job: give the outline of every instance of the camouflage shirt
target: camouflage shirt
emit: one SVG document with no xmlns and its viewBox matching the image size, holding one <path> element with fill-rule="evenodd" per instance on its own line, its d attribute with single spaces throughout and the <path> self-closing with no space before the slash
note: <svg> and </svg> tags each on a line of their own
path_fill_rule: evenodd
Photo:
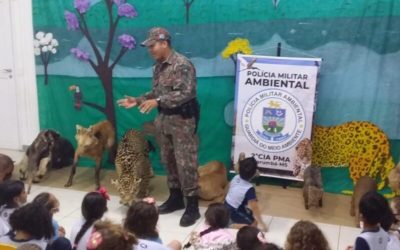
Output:
<svg viewBox="0 0 400 250">
<path fill-rule="evenodd" d="M 144 100 L 160 98 L 160 106 L 164 108 L 173 108 L 181 105 L 196 97 L 196 72 L 192 63 L 184 56 L 174 51 L 171 54 L 165 61 L 156 63 L 153 68 L 153 80 L 152 84 L 153 86 L 152 90 L 138 98 L 139 103 L 143 102 Z"/>
</svg>

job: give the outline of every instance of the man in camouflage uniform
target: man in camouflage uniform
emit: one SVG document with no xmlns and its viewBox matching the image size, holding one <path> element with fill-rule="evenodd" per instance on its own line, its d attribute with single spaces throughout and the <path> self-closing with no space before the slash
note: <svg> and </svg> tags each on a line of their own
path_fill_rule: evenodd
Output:
<svg viewBox="0 0 400 250">
<path fill-rule="evenodd" d="M 129 108 L 138 105 L 141 112 L 146 113 L 157 107 L 159 113 L 154 123 L 161 142 L 161 162 L 166 166 L 168 174 L 168 186 L 170 190 L 170 197 L 159 208 L 159 213 L 164 214 L 185 208 L 184 195 L 186 199 L 186 209 L 180 221 L 181 226 L 192 226 L 200 216 L 198 206 L 198 138 L 196 134 L 197 124 L 199 117 L 199 107 L 196 98 L 196 74 L 194 66 L 188 59 L 171 48 L 171 37 L 167 30 L 160 28 L 152 28 L 149 32 L 148 37 L 141 45 L 146 47 L 156 62 L 153 68 L 153 86 L 152 90 L 139 97 L 126 97 L 118 101 L 119 105 Z"/>
</svg>

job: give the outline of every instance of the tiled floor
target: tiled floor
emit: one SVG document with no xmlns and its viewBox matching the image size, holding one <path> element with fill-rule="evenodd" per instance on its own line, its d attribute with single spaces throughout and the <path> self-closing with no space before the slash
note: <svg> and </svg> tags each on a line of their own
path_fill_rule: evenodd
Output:
<svg viewBox="0 0 400 250">
<path fill-rule="evenodd" d="M 60 201 L 60 212 L 55 215 L 55 219 L 66 229 L 68 237 L 71 226 L 81 216 L 80 205 L 86 191 L 82 191 L 51 186 L 46 186 L 45 180 L 41 185 L 35 185 L 27 200 L 32 200 L 34 196 L 42 192 L 49 192 L 54 194 Z M 188 237 L 191 232 L 199 229 L 204 220 L 205 207 L 200 208 L 202 216 L 200 220 L 193 226 L 186 228 L 179 227 L 179 220 L 183 212 L 183 210 L 167 215 L 161 215 L 159 221 L 159 226 L 160 235 L 164 243 L 168 242 L 175 239 L 185 243 Z M 356 236 L 360 233 L 360 229 L 344 226 L 316 222 L 325 235 L 330 245 L 331 249 L 345 250 L 347 246 L 352 245 Z M 270 227 L 267 236 L 268 240 L 278 245 L 283 247 L 285 242 L 286 237 L 292 225 L 299 219 L 310 219 L 307 217 L 293 215 L 294 218 L 286 218 L 278 216 L 270 216 L 266 214 L 263 216 L 265 223 Z M 119 204 L 119 197 L 115 195 L 111 195 L 111 199 L 108 204 L 108 211 L 105 216 L 107 218 L 118 223 L 121 223 L 128 208 Z M 1 153 L 4 153 L 12 157 L 14 161 L 18 162 L 21 156 L 20 152 L 0 150 Z M 283 189 L 279 192 L 291 192 Z M 289 202 L 283 198 L 280 202 Z M 274 202 L 276 206 L 277 201 L 275 198 Z M 293 211 L 296 212 L 295 207 Z"/>
<path fill-rule="evenodd" d="M 55 215 L 55 219 L 59 222 L 60 225 L 64 226 L 67 232 L 67 236 L 73 223 L 80 218 L 81 214 L 80 208 L 80 204 L 86 192 L 56 188 L 51 188 L 41 187 L 35 189 L 29 197 L 29 200 L 39 193 L 44 191 L 52 193 L 60 200 L 60 212 Z M 192 231 L 199 229 L 204 221 L 204 217 L 205 207 L 201 207 L 201 211 L 202 217 L 196 224 L 190 227 L 186 228 L 179 227 L 178 223 L 183 211 L 183 210 L 167 215 L 161 215 L 158 226 L 162 240 L 168 242 L 175 239 L 185 243 Z M 353 244 L 355 237 L 359 234 L 360 229 L 336 225 L 320 223 L 316 223 L 323 232 L 327 239 L 332 249 L 344 250 L 348 246 Z M 269 230 L 266 235 L 268 240 L 278 245 L 283 246 L 287 235 L 291 227 L 297 220 L 288 218 L 265 216 L 263 216 L 265 223 L 269 226 Z M 117 223 L 121 223 L 128 208 L 119 204 L 119 197 L 112 195 L 108 205 L 109 210 L 104 217 Z"/>
</svg>

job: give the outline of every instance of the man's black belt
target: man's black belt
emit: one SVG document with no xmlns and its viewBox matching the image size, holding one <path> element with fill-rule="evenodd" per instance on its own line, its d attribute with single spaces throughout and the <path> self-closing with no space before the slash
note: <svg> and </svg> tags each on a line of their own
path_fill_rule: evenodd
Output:
<svg viewBox="0 0 400 250">
<path fill-rule="evenodd" d="M 195 121 L 196 125 L 194 133 L 196 133 L 200 117 L 200 106 L 196 98 L 193 99 L 177 107 L 173 108 L 165 108 L 158 106 L 158 109 L 159 113 L 166 115 L 179 115 L 184 119 L 196 118 L 195 119 Z"/>
<path fill-rule="evenodd" d="M 194 117 L 199 110 L 199 106 L 196 98 L 195 98 L 177 107 L 173 108 L 164 108 L 159 106 L 158 109 L 159 113 L 161 113 L 165 115 L 182 115 L 184 119 L 185 118 L 190 118 Z"/>
</svg>

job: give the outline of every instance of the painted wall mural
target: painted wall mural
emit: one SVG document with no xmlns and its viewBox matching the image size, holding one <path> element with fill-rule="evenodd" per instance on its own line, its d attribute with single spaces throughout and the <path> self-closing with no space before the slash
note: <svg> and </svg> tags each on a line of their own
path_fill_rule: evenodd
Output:
<svg viewBox="0 0 400 250">
<path fill-rule="evenodd" d="M 369 1 L 353 0 L 312 0 L 305 1 L 297 0 L 271 1 L 259 0 L 206 0 L 198 1 L 154 0 L 150 1 L 130 0 L 33 0 L 34 32 L 51 32 L 58 41 L 57 54 L 52 54 L 45 73 L 44 63 L 37 57 L 36 63 L 39 94 L 41 128 L 56 128 L 73 141 L 74 124 L 89 125 L 105 118 L 110 119 L 117 128 L 119 139 L 128 128 L 140 128 L 144 122 L 154 120 L 155 112 L 145 117 L 136 110 L 125 111 L 113 106 L 115 101 L 125 94 L 138 95 L 151 88 L 152 60 L 144 48 L 136 48 L 136 42 L 144 41 L 148 29 L 154 26 L 163 26 L 171 32 L 173 46 L 193 61 L 197 69 L 199 98 L 203 111 L 199 127 L 201 141 L 200 150 L 200 163 L 218 159 L 229 165 L 230 159 L 234 90 L 234 51 L 229 51 L 229 43 L 241 39 L 245 48 L 235 50 L 264 55 L 275 55 L 278 42 L 282 45 L 282 56 L 323 57 L 318 90 L 318 100 L 315 122 L 323 126 L 331 126 L 354 120 L 366 120 L 378 125 L 392 141 L 400 139 L 400 99 L 396 96 L 400 91 L 400 12 L 400 2 L 393 0 L 373 0 Z M 162 172 L 156 153 L 152 159 L 157 172 Z M 77 88 L 81 100 L 80 109 L 76 108 Z M 47 74 L 49 84 L 43 84 Z"/>
</svg>

